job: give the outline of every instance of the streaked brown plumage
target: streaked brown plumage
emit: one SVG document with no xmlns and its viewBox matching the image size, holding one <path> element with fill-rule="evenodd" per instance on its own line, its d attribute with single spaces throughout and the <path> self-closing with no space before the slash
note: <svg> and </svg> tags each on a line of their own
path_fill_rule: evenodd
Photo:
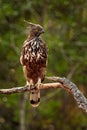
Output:
<svg viewBox="0 0 87 130">
<path fill-rule="evenodd" d="M 44 79 L 46 69 L 47 57 L 47 48 L 45 42 L 38 36 L 44 32 L 42 26 L 41 26 L 37 24 L 29 23 L 30 25 L 30 33 L 26 41 L 24 42 L 22 51 L 20 59 L 21 64 L 23 65 L 23 69 L 24 73 L 27 83 L 27 84 L 30 88 L 31 89 L 30 92 L 30 103 L 35 107 L 39 105 L 40 101 L 40 92 L 39 87 L 41 83 Z"/>
</svg>

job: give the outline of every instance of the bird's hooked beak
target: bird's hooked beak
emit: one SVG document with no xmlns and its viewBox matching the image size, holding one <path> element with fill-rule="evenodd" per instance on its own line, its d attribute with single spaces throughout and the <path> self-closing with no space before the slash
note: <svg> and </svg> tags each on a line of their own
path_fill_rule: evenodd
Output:
<svg viewBox="0 0 87 130">
<path fill-rule="evenodd" d="M 45 32 L 42 28 L 41 34 Z"/>
</svg>

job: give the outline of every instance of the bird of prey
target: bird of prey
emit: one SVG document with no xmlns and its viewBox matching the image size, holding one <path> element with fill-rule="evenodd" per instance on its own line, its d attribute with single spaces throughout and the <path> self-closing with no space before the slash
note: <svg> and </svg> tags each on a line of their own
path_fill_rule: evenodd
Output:
<svg viewBox="0 0 87 130">
<path fill-rule="evenodd" d="M 40 85 L 44 79 L 46 70 L 47 62 L 47 47 L 45 43 L 40 37 L 41 34 L 45 32 L 44 31 L 43 27 L 38 24 L 36 24 L 28 22 L 30 29 L 29 34 L 23 45 L 21 54 L 20 61 L 23 67 L 24 74 L 26 79 L 27 85 L 29 86 L 30 90 L 30 102 L 33 107 L 37 107 L 39 105 L 40 101 L 40 88 L 39 90 Z"/>
</svg>

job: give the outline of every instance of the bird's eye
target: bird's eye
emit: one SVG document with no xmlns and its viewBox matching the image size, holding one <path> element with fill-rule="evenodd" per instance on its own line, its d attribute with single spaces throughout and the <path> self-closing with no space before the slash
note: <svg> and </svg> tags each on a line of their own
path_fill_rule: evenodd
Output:
<svg viewBox="0 0 87 130">
<path fill-rule="evenodd" d="M 35 29 L 36 34 L 38 31 L 38 29 Z"/>
</svg>

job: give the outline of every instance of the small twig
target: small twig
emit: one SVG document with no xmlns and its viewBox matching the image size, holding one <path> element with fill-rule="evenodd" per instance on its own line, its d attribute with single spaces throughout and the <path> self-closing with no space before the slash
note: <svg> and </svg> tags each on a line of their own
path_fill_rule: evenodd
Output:
<svg viewBox="0 0 87 130">
<path fill-rule="evenodd" d="M 57 89 L 57 90 L 53 92 L 53 91 L 41 99 L 41 102 L 47 101 L 47 100 L 51 99 L 60 92 L 60 89 Z"/>
<path fill-rule="evenodd" d="M 68 79 L 70 80 L 74 74 L 76 70 L 79 66 L 79 63 L 76 63 L 72 68 L 67 76 Z"/>
<path fill-rule="evenodd" d="M 42 84 L 40 85 L 40 89 L 55 88 L 63 88 L 64 89 L 71 94 L 72 94 L 78 105 L 78 107 L 82 109 L 86 112 L 87 112 L 87 100 L 82 93 L 77 87 L 76 85 L 69 80 L 64 77 L 63 78 L 59 77 L 47 77 L 45 78 L 53 81 L 55 81 L 55 83 L 50 83 Z M 25 87 L 18 87 L 7 89 L 0 89 L 0 94 L 6 94 L 19 93 L 26 92 L 30 90 L 28 86 L 23 86 Z"/>
</svg>

